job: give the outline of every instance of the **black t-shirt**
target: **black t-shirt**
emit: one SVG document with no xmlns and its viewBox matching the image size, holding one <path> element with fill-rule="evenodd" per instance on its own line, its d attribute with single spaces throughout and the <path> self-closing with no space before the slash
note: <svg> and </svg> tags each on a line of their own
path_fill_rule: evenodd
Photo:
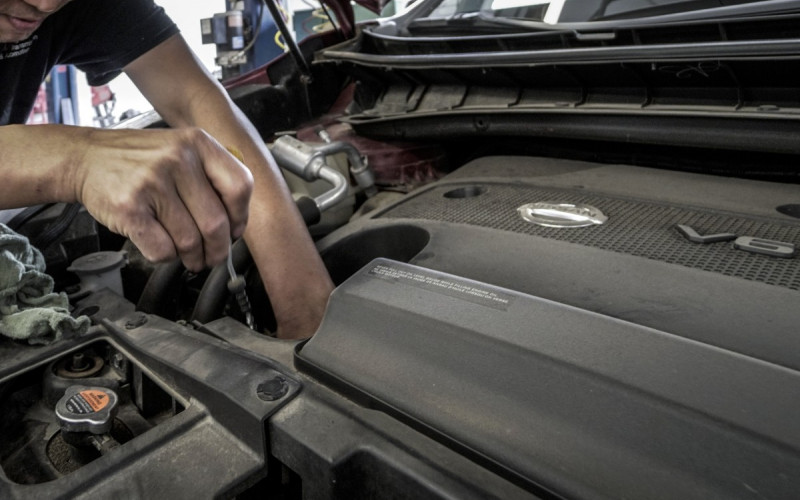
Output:
<svg viewBox="0 0 800 500">
<path fill-rule="evenodd" d="M 13 43 L 0 43 L 0 125 L 26 122 L 42 82 L 55 64 L 73 64 L 86 73 L 89 85 L 98 86 L 107 83 L 119 74 L 123 67 L 178 32 L 178 29 L 161 8 L 149 0 L 73 0 L 57 12 L 49 16 L 29 39 Z"/>
</svg>

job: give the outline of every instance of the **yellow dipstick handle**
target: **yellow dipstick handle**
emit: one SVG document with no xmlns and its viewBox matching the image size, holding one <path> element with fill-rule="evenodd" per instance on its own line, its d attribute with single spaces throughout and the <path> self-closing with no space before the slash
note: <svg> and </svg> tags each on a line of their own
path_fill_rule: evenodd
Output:
<svg viewBox="0 0 800 500">
<path fill-rule="evenodd" d="M 230 154 L 236 158 L 241 162 L 244 163 L 244 158 L 242 154 L 237 148 L 228 146 L 226 149 Z"/>
</svg>

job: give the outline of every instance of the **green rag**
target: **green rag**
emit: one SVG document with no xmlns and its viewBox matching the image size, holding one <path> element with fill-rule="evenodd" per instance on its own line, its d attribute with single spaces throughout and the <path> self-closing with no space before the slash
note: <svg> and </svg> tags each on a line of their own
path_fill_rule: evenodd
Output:
<svg viewBox="0 0 800 500">
<path fill-rule="evenodd" d="M 68 298 L 65 293 L 53 293 L 54 283 L 52 277 L 44 273 L 45 263 L 42 253 L 30 244 L 27 238 L 0 223 L 0 334 L 18 340 L 27 340 L 29 344 L 47 344 L 57 341 L 65 335 L 77 335 L 85 333 L 89 329 L 90 321 L 85 315 L 74 319 L 70 314 Z"/>
</svg>

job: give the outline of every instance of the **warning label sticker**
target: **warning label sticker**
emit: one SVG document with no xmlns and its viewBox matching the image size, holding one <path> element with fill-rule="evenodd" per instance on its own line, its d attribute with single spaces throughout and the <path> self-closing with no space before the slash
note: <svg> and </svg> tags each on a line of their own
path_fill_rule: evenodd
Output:
<svg viewBox="0 0 800 500">
<path fill-rule="evenodd" d="M 379 278 L 395 281 L 414 286 L 496 309 L 505 310 L 512 304 L 515 298 L 513 295 L 452 277 L 443 277 L 417 269 L 410 270 L 384 264 L 377 264 L 369 270 L 369 274 Z"/>
<path fill-rule="evenodd" d="M 67 400 L 66 405 L 67 410 L 75 414 L 79 414 L 83 415 L 97 412 L 106 407 L 109 403 L 110 398 L 108 394 L 99 390 L 90 389 L 79 392 Z"/>
</svg>

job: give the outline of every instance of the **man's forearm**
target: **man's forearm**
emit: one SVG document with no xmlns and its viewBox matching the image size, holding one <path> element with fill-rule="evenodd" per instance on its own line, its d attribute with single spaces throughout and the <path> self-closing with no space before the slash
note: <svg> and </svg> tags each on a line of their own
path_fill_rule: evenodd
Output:
<svg viewBox="0 0 800 500">
<path fill-rule="evenodd" d="M 83 128 L 54 125 L 27 126 L 23 125 L 9 125 L 0 127 L 0 174 L 3 180 L 0 184 L 0 208 L 12 208 L 52 202 L 76 202 L 74 171 L 80 158 L 80 145 L 85 143 L 89 131 Z"/>
</svg>

